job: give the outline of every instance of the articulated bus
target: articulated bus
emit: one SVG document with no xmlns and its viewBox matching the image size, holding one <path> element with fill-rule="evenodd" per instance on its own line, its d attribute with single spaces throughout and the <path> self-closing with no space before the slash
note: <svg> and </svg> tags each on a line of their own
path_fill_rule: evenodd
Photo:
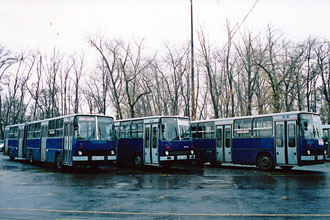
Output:
<svg viewBox="0 0 330 220">
<path fill-rule="evenodd" d="M 143 165 L 148 165 L 159 166 L 169 168 L 172 164 L 177 163 L 193 161 L 195 158 L 195 153 L 192 145 L 191 144 L 190 119 L 183 117 L 169 117 L 156 116 L 152 117 L 138 118 L 115 121 L 115 129 L 118 154 L 118 162 L 125 164 L 133 164 L 137 167 L 141 167 Z"/>
<path fill-rule="evenodd" d="M 330 160 L 330 143 L 329 139 L 330 131 L 330 125 L 325 125 L 321 126 L 323 127 L 323 138 L 325 142 L 327 154 L 326 156 L 326 160 Z"/>
<path fill-rule="evenodd" d="M 196 121 L 191 123 L 191 131 L 196 153 L 197 161 L 203 164 L 207 162 L 214 164 L 228 163 L 248 165 L 256 165 L 263 170 L 272 170 L 275 166 L 279 166 L 285 169 L 290 169 L 294 166 L 299 166 L 317 164 L 322 164 L 325 160 L 326 149 L 322 137 L 322 128 L 320 116 L 314 113 L 302 112 L 289 112 L 287 113 L 282 113 L 252 116 L 209 120 L 205 121 Z"/>
<path fill-rule="evenodd" d="M 76 114 L 37 121 L 24 124 L 5 126 L 5 149 L 4 154 L 9 156 L 11 160 L 18 158 L 28 159 L 30 163 L 37 161 L 54 163 L 59 170 L 63 165 L 68 166 L 87 166 L 96 167 L 102 163 L 111 162 L 115 162 L 117 158 L 116 153 L 116 149 L 113 131 L 113 117 L 100 115 L 96 115 Z"/>
</svg>

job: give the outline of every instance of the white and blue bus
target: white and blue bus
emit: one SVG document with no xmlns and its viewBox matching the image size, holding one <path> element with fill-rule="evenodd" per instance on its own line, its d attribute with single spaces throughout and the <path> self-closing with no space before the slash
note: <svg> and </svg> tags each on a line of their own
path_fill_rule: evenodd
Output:
<svg viewBox="0 0 330 220">
<path fill-rule="evenodd" d="M 77 114 L 53 118 L 22 124 L 5 126 L 5 149 L 4 154 L 9 156 L 12 160 L 17 157 L 18 158 L 28 159 L 32 164 L 35 161 L 54 163 L 59 170 L 63 166 L 89 166 L 96 167 L 102 163 L 115 162 L 117 158 L 116 153 L 116 149 L 113 131 L 114 118 L 110 116 L 98 115 Z"/>
<path fill-rule="evenodd" d="M 327 154 L 326 156 L 326 160 L 330 160 L 330 143 L 329 139 L 330 131 L 330 125 L 324 125 L 322 126 L 323 130 L 323 137 L 326 147 Z"/>
<path fill-rule="evenodd" d="M 320 116 L 314 113 L 302 112 L 289 112 L 283 113 L 230 118 L 218 119 L 203 121 L 195 121 L 191 123 L 191 128 L 192 136 L 198 162 L 203 163 L 208 162 L 212 164 L 230 163 L 248 165 L 256 165 L 263 170 L 268 170 L 272 169 L 276 166 L 280 166 L 284 169 L 289 169 L 296 165 L 300 166 L 324 163 L 325 159 L 326 149 L 322 136 L 322 128 Z"/>
<path fill-rule="evenodd" d="M 195 153 L 191 142 L 190 123 L 190 119 L 185 117 L 152 116 L 154 117 L 135 118 L 115 121 L 115 129 L 118 154 L 118 162 L 125 164 L 133 164 L 137 167 L 141 167 L 143 165 L 149 165 L 165 167 L 169 167 L 175 163 L 192 162 L 195 158 Z"/>
</svg>

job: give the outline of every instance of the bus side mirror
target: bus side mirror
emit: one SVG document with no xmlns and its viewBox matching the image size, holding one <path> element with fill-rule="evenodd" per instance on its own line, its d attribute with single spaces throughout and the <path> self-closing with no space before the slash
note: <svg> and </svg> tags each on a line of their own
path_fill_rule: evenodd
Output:
<svg viewBox="0 0 330 220">
<path fill-rule="evenodd" d="M 161 128 L 162 132 L 166 131 L 165 130 L 165 125 L 163 124 L 162 123 Z"/>
</svg>

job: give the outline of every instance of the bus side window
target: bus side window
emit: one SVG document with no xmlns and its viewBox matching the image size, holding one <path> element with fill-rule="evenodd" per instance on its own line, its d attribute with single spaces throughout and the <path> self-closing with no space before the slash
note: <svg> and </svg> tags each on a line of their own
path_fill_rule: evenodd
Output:
<svg viewBox="0 0 330 220">
<path fill-rule="evenodd" d="M 36 123 L 35 125 L 34 134 L 35 139 L 36 138 L 40 138 L 40 123 Z"/>
<path fill-rule="evenodd" d="M 296 145 L 296 134 L 295 136 L 296 132 L 295 125 L 293 124 L 289 124 L 288 127 L 288 135 L 289 147 L 295 147 Z"/>
<path fill-rule="evenodd" d="M 192 138 L 195 139 L 197 138 L 197 124 L 192 124 L 191 126 L 191 130 Z"/>
<path fill-rule="evenodd" d="M 48 137 L 55 137 L 56 133 L 55 130 L 56 126 L 56 122 L 55 120 L 51 120 L 50 122 L 49 120 L 48 127 Z"/>
<path fill-rule="evenodd" d="M 157 148 L 157 134 L 158 128 L 156 127 L 152 127 L 152 134 L 153 132 L 152 137 L 152 148 Z"/>
<path fill-rule="evenodd" d="M 236 119 L 238 120 L 234 120 L 234 129 L 233 127 L 234 137 L 237 138 L 247 138 L 252 136 L 252 132 L 251 134 L 252 128 L 252 119 Z"/>
<path fill-rule="evenodd" d="M 283 126 L 282 124 L 278 124 L 277 126 L 276 124 L 276 147 L 283 147 Z"/>
<path fill-rule="evenodd" d="M 226 148 L 230 148 L 231 146 L 230 141 L 231 143 L 231 129 L 230 128 L 226 128 L 225 131 L 225 146 Z"/>
<path fill-rule="evenodd" d="M 328 145 L 329 138 L 328 131 L 329 130 L 325 129 L 323 131 L 323 138 L 326 144 Z"/>
<path fill-rule="evenodd" d="M 35 124 L 32 124 L 28 125 L 27 139 L 28 138 L 33 138 L 34 136 Z"/>
<path fill-rule="evenodd" d="M 63 119 L 60 119 L 56 120 L 56 137 L 62 137 L 63 135 Z"/>
</svg>

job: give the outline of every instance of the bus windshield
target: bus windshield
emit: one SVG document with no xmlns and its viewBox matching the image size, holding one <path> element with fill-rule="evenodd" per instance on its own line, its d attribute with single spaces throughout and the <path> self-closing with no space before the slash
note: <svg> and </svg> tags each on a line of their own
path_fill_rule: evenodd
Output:
<svg viewBox="0 0 330 220">
<path fill-rule="evenodd" d="M 113 125 L 113 119 L 110 117 L 102 117 L 98 116 L 97 118 L 98 124 L 98 140 L 111 140 L 113 137 L 113 131 L 112 133 Z"/>
<path fill-rule="evenodd" d="M 179 135 L 177 119 L 175 118 L 162 118 L 161 121 L 161 139 L 164 140 L 172 141 L 173 140 L 179 140 Z"/>
<path fill-rule="evenodd" d="M 77 139 L 84 139 L 89 140 L 96 139 L 96 121 L 94 116 L 78 116 L 77 119 L 78 128 L 77 129 Z"/>
<path fill-rule="evenodd" d="M 175 140 L 189 140 L 190 138 L 190 123 L 189 119 L 185 119 L 179 118 L 181 119 L 173 118 L 162 118 L 161 121 L 161 139 L 170 141 Z"/>
<path fill-rule="evenodd" d="M 181 140 L 190 140 L 191 135 L 190 134 L 190 123 L 189 119 L 178 119 L 179 129 Z"/>
<path fill-rule="evenodd" d="M 302 114 L 298 117 L 300 117 L 300 130 L 301 136 L 302 138 L 311 139 L 321 139 L 322 137 L 322 126 L 320 118 L 321 117 L 317 115 L 307 114 Z"/>
</svg>

